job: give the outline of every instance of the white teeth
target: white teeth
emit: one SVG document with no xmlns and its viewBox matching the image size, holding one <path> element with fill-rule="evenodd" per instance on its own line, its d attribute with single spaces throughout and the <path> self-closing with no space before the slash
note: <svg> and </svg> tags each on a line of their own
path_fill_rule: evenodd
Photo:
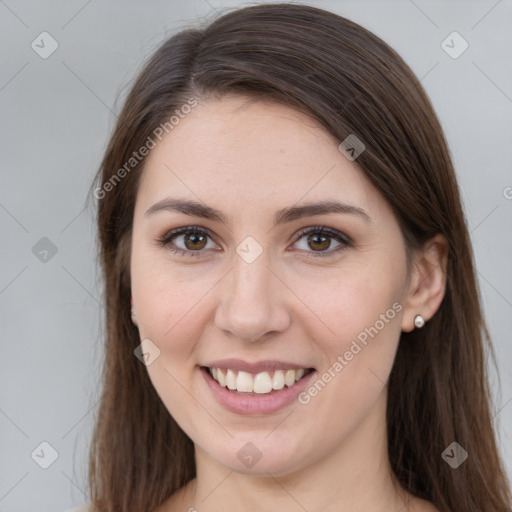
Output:
<svg viewBox="0 0 512 512">
<path fill-rule="evenodd" d="M 239 371 L 236 380 L 236 387 L 237 391 L 244 392 L 253 392 L 253 379 L 251 375 L 247 372 Z"/>
<path fill-rule="evenodd" d="M 269 393 L 273 390 L 281 390 L 285 386 L 290 387 L 302 378 L 305 374 L 305 369 L 291 370 L 275 370 L 271 378 L 271 372 L 264 371 L 257 374 L 253 377 L 253 375 L 244 371 L 235 372 L 231 369 L 223 370 L 219 368 L 210 368 L 210 374 L 222 387 L 226 387 L 232 391 L 236 391 L 250 393 L 265 394 Z"/>
<path fill-rule="evenodd" d="M 272 380 L 268 372 L 262 372 L 257 374 L 254 378 L 254 387 L 253 391 L 258 394 L 269 393 L 272 389 Z"/>
<path fill-rule="evenodd" d="M 295 382 L 295 377 L 296 373 L 295 370 L 287 370 L 284 377 L 285 379 L 285 383 L 288 387 L 292 386 Z"/>
<path fill-rule="evenodd" d="M 275 390 L 279 390 L 283 388 L 285 384 L 284 372 L 281 370 L 276 370 L 273 377 L 272 382 L 272 388 Z"/>
<path fill-rule="evenodd" d="M 235 390 L 236 388 L 236 376 L 234 372 L 228 368 L 226 376 L 226 383 L 227 387 L 231 390 Z"/>
<path fill-rule="evenodd" d="M 226 387 L 226 378 L 222 371 L 218 368 L 217 367 L 216 377 L 214 377 L 215 381 L 216 379 L 222 387 Z"/>
</svg>

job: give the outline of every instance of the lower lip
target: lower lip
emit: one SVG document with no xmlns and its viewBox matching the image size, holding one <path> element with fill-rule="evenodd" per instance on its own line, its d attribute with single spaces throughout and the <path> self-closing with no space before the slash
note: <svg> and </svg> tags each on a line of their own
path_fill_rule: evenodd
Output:
<svg viewBox="0 0 512 512">
<path fill-rule="evenodd" d="M 257 395 L 241 394 L 230 391 L 214 380 L 206 369 L 200 368 L 204 378 L 215 398 L 223 407 L 232 412 L 247 415 L 262 415 L 274 413 L 282 409 L 291 404 L 308 385 L 316 373 L 316 371 L 312 371 L 290 387 L 284 387 L 283 389 L 268 395 Z"/>
</svg>

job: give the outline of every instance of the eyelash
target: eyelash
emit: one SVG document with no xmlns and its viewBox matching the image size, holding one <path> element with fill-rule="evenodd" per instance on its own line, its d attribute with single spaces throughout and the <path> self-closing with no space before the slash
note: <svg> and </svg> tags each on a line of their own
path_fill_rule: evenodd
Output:
<svg viewBox="0 0 512 512">
<path fill-rule="evenodd" d="M 319 227 L 302 228 L 297 234 L 294 243 L 295 244 L 305 236 L 311 234 L 316 234 L 327 235 L 328 238 L 332 238 L 342 244 L 335 249 L 330 251 L 324 251 L 312 252 L 306 257 L 326 257 L 352 246 L 352 240 L 346 235 L 338 231 L 328 227 L 323 226 Z M 183 234 L 193 233 L 205 235 L 211 239 L 212 237 L 207 229 L 196 226 L 187 226 L 170 231 L 161 238 L 157 239 L 157 243 L 168 250 L 176 254 L 194 257 L 199 257 L 203 251 L 193 251 L 180 249 L 169 245 L 172 240 L 176 237 Z"/>
</svg>

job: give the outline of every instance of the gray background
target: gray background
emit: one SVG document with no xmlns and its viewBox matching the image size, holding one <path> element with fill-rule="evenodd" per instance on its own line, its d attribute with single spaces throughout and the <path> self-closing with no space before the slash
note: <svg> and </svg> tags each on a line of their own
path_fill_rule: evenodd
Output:
<svg viewBox="0 0 512 512">
<path fill-rule="evenodd" d="M 94 257 L 94 220 L 92 207 L 85 208 L 86 195 L 126 91 L 125 85 L 159 43 L 187 23 L 221 8 L 248 5 L 244 2 L 214 0 L 162 1 L 28 1 L 0 0 L 0 28 L 1 54 L 0 83 L 2 176 L 0 194 L 1 249 L 0 302 L 2 347 L 0 385 L 0 512 L 37 511 L 56 512 L 88 501 L 85 492 L 86 453 L 98 394 L 97 382 L 102 354 L 100 339 L 102 315 L 98 269 Z M 512 475 L 512 345 L 510 341 L 512 310 L 512 273 L 510 267 L 512 248 L 512 138 L 511 1 L 324 1 L 310 3 L 344 15 L 376 33 L 397 50 L 422 80 L 445 129 L 456 166 L 472 238 L 485 311 L 496 349 L 502 386 L 500 393 L 496 372 L 490 368 L 502 453 Z M 470 44 L 464 53 L 454 60 L 442 49 L 441 42 L 455 30 Z M 44 440 L 58 452 L 58 457 L 48 469 L 42 469 L 30 456 Z M 45 30 L 60 46 L 47 60 L 40 57 L 30 45 Z M 34 459 L 49 462 L 50 451 L 37 449 Z M 46 236 L 58 250 L 53 256 L 47 241 L 38 242 Z"/>
</svg>

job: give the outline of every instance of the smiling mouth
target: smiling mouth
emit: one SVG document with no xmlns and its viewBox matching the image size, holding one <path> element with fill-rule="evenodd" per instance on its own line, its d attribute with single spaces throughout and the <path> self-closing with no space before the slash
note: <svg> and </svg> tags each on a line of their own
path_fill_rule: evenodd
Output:
<svg viewBox="0 0 512 512">
<path fill-rule="evenodd" d="M 236 394 L 253 395 L 269 395 L 277 392 L 286 387 L 292 386 L 314 370 L 313 368 L 296 369 L 264 371 L 256 374 L 243 371 L 239 371 L 223 368 L 200 367 L 206 373 L 222 387 Z"/>
</svg>

